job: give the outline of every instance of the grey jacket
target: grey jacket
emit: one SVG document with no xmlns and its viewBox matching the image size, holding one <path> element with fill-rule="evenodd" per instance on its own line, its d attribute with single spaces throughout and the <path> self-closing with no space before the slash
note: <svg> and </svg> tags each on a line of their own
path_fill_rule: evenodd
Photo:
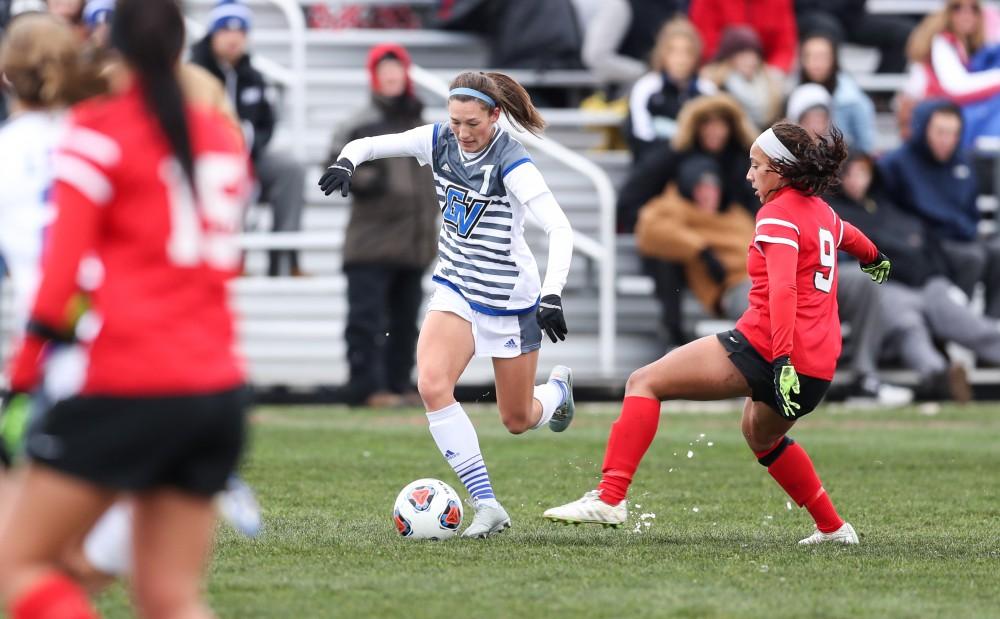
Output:
<svg viewBox="0 0 1000 619">
<path fill-rule="evenodd" d="M 388 158 L 361 164 L 355 172 L 352 184 L 353 203 L 343 251 L 343 265 L 362 264 L 375 264 L 424 269 L 432 263 L 437 255 L 438 219 L 440 212 L 430 167 L 421 167 L 413 158 Z M 370 105 L 359 111 L 336 130 L 327 165 L 333 164 L 346 142 L 364 137 L 402 132 L 424 124 L 421 118 L 422 106 L 418 99 L 406 96 L 389 101 L 375 96 Z"/>
</svg>

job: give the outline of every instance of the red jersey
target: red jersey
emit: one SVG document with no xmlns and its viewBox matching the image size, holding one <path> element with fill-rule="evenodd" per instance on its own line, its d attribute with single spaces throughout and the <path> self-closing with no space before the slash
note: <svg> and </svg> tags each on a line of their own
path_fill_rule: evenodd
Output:
<svg viewBox="0 0 1000 619">
<path fill-rule="evenodd" d="M 847 251 L 865 264 L 874 261 L 878 252 L 873 243 L 852 225 L 842 220 L 825 201 L 815 196 L 809 197 L 787 186 L 778 191 L 773 199 L 763 206 L 757 214 L 755 236 L 749 249 L 748 270 L 752 285 L 749 295 L 749 307 L 735 326 L 768 361 L 787 354 L 799 374 L 832 381 L 842 345 L 837 300 L 837 249 Z"/>
<path fill-rule="evenodd" d="M 237 358 L 233 315 L 229 307 L 227 280 L 236 273 L 241 258 L 235 237 L 249 191 L 248 161 L 240 139 L 229 121 L 213 110 L 187 107 L 187 118 L 194 154 L 197 201 L 155 118 L 147 111 L 140 91 L 136 87 L 122 95 L 85 102 L 73 110 L 66 136 L 55 153 L 53 200 L 59 210 L 43 258 L 43 275 L 31 319 L 58 329 L 67 329 L 70 300 L 77 291 L 77 274 L 82 257 L 95 254 L 103 266 L 103 278 L 90 298 L 101 328 L 87 347 L 89 360 L 83 393 L 122 396 L 186 395 L 234 388 L 243 381 L 242 362 Z"/>
</svg>

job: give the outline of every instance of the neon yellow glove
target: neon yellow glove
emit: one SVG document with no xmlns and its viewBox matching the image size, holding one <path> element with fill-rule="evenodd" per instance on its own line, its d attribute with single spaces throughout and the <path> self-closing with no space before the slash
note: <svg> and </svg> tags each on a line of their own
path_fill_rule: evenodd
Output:
<svg viewBox="0 0 1000 619">
<path fill-rule="evenodd" d="M 774 381 L 776 401 L 779 408 L 778 412 L 788 419 L 795 419 L 801 406 L 799 403 L 793 401 L 792 396 L 800 394 L 800 385 L 797 373 L 788 356 L 786 355 L 775 359 L 773 363 L 774 373 Z"/>
<path fill-rule="evenodd" d="M 875 283 L 882 284 L 887 280 L 891 269 L 891 261 L 880 251 L 873 262 L 861 265 L 861 270 L 868 274 Z"/>
</svg>

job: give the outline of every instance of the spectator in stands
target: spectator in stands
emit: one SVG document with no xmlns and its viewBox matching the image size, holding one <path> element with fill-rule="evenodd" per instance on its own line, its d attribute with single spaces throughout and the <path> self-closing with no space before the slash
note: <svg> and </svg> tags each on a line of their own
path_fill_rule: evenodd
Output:
<svg viewBox="0 0 1000 619">
<path fill-rule="evenodd" d="M 697 32 L 686 18 L 680 17 L 670 21 L 661 28 L 652 54 L 651 65 L 652 71 L 647 73 L 635 83 L 630 94 L 629 115 L 629 141 L 635 163 L 639 163 L 654 145 L 667 142 L 677 134 L 677 119 L 682 107 L 690 100 L 705 94 L 712 94 L 716 89 L 711 83 L 698 77 L 698 71 L 701 43 Z"/>
<path fill-rule="evenodd" d="M 718 163 L 723 192 L 723 204 L 738 204 L 752 214 L 761 205 L 745 177 L 747 163 L 746 154 L 756 135 L 756 130 L 738 103 L 726 94 L 700 97 L 684 106 L 678 121 L 678 131 L 672 142 L 657 146 L 644 161 L 633 167 L 619 192 L 618 213 L 619 230 L 630 233 L 634 229 L 640 208 L 665 190 L 668 184 L 676 181 L 678 168 L 688 158 L 706 154 Z M 681 344 L 689 340 L 682 321 L 680 300 L 684 282 L 683 268 L 676 263 L 665 260 L 651 259 L 644 261 L 643 269 L 654 281 L 657 298 L 663 310 L 661 316 L 665 333 L 672 344 Z"/>
<path fill-rule="evenodd" d="M 717 52 L 723 32 L 728 25 L 746 24 L 753 28 L 762 42 L 765 62 L 786 74 L 790 72 L 795 61 L 797 42 L 796 24 L 791 0 L 692 0 L 689 9 L 690 18 L 700 34 L 703 43 L 702 56 L 707 63 Z"/>
<path fill-rule="evenodd" d="M 819 84 L 810 83 L 797 86 L 789 95 L 786 113 L 787 118 L 800 125 L 814 138 L 829 134 L 832 118 L 832 98 L 827 90 Z"/>
<path fill-rule="evenodd" d="M 866 0 L 795 0 L 795 8 L 798 30 L 804 41 L 813 35 L 821 34 L 838 43 L 843 41 L 877 48 L 881 55 L 876 71 L 880 73 L 903 73 L 906 69 L 906 43 L 914 24 L 910 19 L 900 16 L 878 15 L 865 11 Z"/>
<path fill-rule="evenodd" d="M 927 16 L 913 32 L 908 43 L 908 55 L 916 65 L 906 90 L 914 98 L 941 97 L 957 102 L 963 109 L 965 120 L 963 145 L 968 148 L 979 135 L 1000 136 L 1000 65 L 980 70 L 973 62 L 977 52 L 983 51 L 987 41 L 983 7 L 979 0 L 950 0 L 943 9 Z"/>
<path fill-rule="evenodd" d="M 648 65 L 647 59 L 655 44 L 658 32 L 665 23 L 681 11 L 681 2 L 674 0 L 573 0 L 583 35 L 581 55 L 584 67 L 590 70 L 598 80 L 604 84 L 628 87 L 646 72 Z"/>
<path fill-rule="evenodd" d="M 689 157 L 680 165 L 676 182 L 670 182 L 664 192 L 650 201 L 641 209 L 636 230 L 637 247 L 641 255 L 650 259 L 675 262 L 683 266 L 686 284 L 708 313 L 717 316 L 736 319 L 746 307 L 750 284 L 747 268 L 747 248 L 754 231 L 754 221 L 751 215 L 738 204 L 725 204 L 720 168 L 714 158 L 699 154 Z"/>
<path fill-rule="evenodd" d="M 377 407 L 397 406 L 404 401 L 420 404 L 411 381 L 417 335 L 418 312 L 423 299 L 422 278 L 437 254 L 438 218 L 439 211 L 431 173 L 411 158 L 386 158 L 358 167 L 352 182 L 353 205 L 343 248 L 344 271 L 347 277 L 349 307 L 346 332 L 350 378 L 347 397 L 351 403 Z M 422 103 L 414 94 L 408 72 L 411 59 L 405 49 L 396 45 L 379 45 L 370 51 L 367 64 L 372 88 L 372 101 L 337 129 L 327 165 L 333 165 L 346 143 L 363 137 L 402 132 L 422 125 Z"/>
<path fill-rule="evenodd" d="M 884 349 L 920 374 L 921 395 L 929 397 L 948 397 L 961 401 L 971 399 L 971 392 L 962 366 L 951 364 L 936 344 L 942 342 L 955 342 L 973 351 L 978 359 L 995 365 L 1000 364 L 1000 331 L 995 320 L 981 316 L 970 310 L 963 295 L 948 278 L 949 262 L 926 222 L 896 206 L 882 188 L 877 169 L 872 160 L 862 153 L 853 153 L 845 164 L 840 191 L 829 202 L 841 216 L 849 219 L 893 258 L 893 274 L 884 291 L 881 321 L 885 329 Z"/>
<path fill-rule="evenodd" d="M 780 118 L 783 95 L 783 77 L 780 72 L 764 63 L 762 42 L 754 30 L 746 25 L 728 26 L 723 33 L 718 51 L 713 62 L 702 69 L 702 77 L 712 81 L 717 87 L 733 96 L 739 103 L 756 126 L 769 126 Z"/>
<path fill-rule="evenodd" d="M 87 30 L 90 41 L 99 49 L 106 49 L 110 42 L 110 21 L 113 14 L 115 4 L 115 0 L 88 0 L 84 8 L 83 17 L 83 22 Z"/>
<path fill-rule="evenodd" d="M 835 39 L 825 34 L 810 34 L 803 39 L 800 48 L 800 69 L 798 78 L 800 84 L 820 84 L 832 96 L 831 107 L 833 123 L 840 129 L 851 147 L 870 154 L 874 151 L 876 137 L 875 108 L 873 102 L 861 89 L 851 76 L 839 69 L 839 49 Z"/>
<path fill-rule="evenodd" d="M 267 92 L 267 85 L 262 74 L 253 67 L 247 48 L 247 35 L 251 25 L 252 14 L 249 8 L 238 0 L 220 0 L 210 12 L 210 25 L 207 35 L 192 48 L 191 61 L 203 67 L 221 81 L 232 100 L 241 121 L 261 189 L 262 198 L 270 203 L 273 215 L 273 230 L 277 232 L 299 231 L 301 224 L 301 218 L 304 205 L 304 170 L 300 164 L 288 156 L 272 152 L 268 148 L 274 129 L 276 120 Z M 300 274 L 297 252 L 290 250 L 270 251 L 269 275 Z"/>
<path fill-rule="evenodd" d="M 971 161 L 959 148 L 963 122 L 961 109 L 954 103 L 938 98 L 920 104 L 914 111 L 910 139 L 878 162 L 887 193 L 895 198 L 902 208 L 919 216 L 928 226 L 928 231 L 941 245 L 947 257 L 950 277 L 970 297 L 974 287 L 986 273 L 991 248 L 978 240 L 979 211 L 976 203 L 978 187 Z M 986 281 L 988 295 L 1000 288 L 1000 282 Z"/>
</svg>

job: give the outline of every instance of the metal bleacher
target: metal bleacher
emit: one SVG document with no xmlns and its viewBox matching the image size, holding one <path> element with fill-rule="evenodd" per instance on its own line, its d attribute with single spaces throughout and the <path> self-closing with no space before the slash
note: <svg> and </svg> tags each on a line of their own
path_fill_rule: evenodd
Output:
<svg viewBox="0 0 1000 619">
<path fill-rule="evenodd" d="M 344 199 L 323 197 L 315 185 L 336 124 L 368 101 L 368 77 L 363 67 L 369 47 L 388 40 L 408 47 L 415 64 L 447 81 L 459 70 L 486 67 L 487 50 L 480 38 L 460 33 L 426 30 L 312 30 L 305 32 L 305 124 L 308 129 L 301 144 L 296 143 L 287 123 L 282 123 L 275 137 L 274 148 L 303 152 L 309 169 L 304 227 L 303 245 L 303 267 L 309 278 L 263 278 L 265 251 L 249 252 L 246 275 L 233 286 L 241 316 L 244 345 L 255 383 L 303 386 L 340 383 L 347 378 L 342 335 L 346 313 L 345 282 L 340 272 L 340 242 L 350 208 Z M 617 273 L 616 348 L 613 373 L 609 376 L 598 371 L 596 265 L 577 253 L 564 297 L 571 337 L 563 344 L 543 347 L 540 372 L 555 360 L 573 365 L 580 381 L 608 385 L 621 384 L 630 371 L 664 352 L 658 333 L 658 307 L 651 295 L 652 283 L 641 274 L 632 239 L 622 236 L 614 249 Z M 602 136 L 596 129 L 621 124 L 622 118 L 606 113 L 595 114 L 572 110 L 542 110 L 550 126 L 545 136 L 577 151 L 601 167 L 617 187 L 623 181 L 630 161 L 625 152 L 596 152 Z M 532 154 L 577 231 L 597 237 L 600 216 L 593 191 L 581 176 L 539 153 Z M 266 0 L 250 0 L 256 15 L 251 38 L 255 56 L 285 67 L 293 63 L 288 21 L 277 5 Z M 876 51 L 847 46 L 841 62 L 858 75 L 863 87 L 870 91 L 895 92 L 904 76 L 875 76 Z M 567 71 L 542 74 L 512 71 L 522 83 L 585 87 L 594 81 L 585 71 Z M 489 364 L 476 361 L 462 378 L 465 385 L 491 383 Z M 444 100 L 422 89 L 417 89 L 427 104 L 427 121 L 444 117 Z M 880 149 L 895 146 L 892 118 L 882 117 Z M 543 269 L 546 252 L 540 233 L 533 229 L 528 238 Z M 210 0 L 188 2 L 192 19 L 202 21 Z M 259 224 L 266 230 L 266 211 Z"/>
</svg>

